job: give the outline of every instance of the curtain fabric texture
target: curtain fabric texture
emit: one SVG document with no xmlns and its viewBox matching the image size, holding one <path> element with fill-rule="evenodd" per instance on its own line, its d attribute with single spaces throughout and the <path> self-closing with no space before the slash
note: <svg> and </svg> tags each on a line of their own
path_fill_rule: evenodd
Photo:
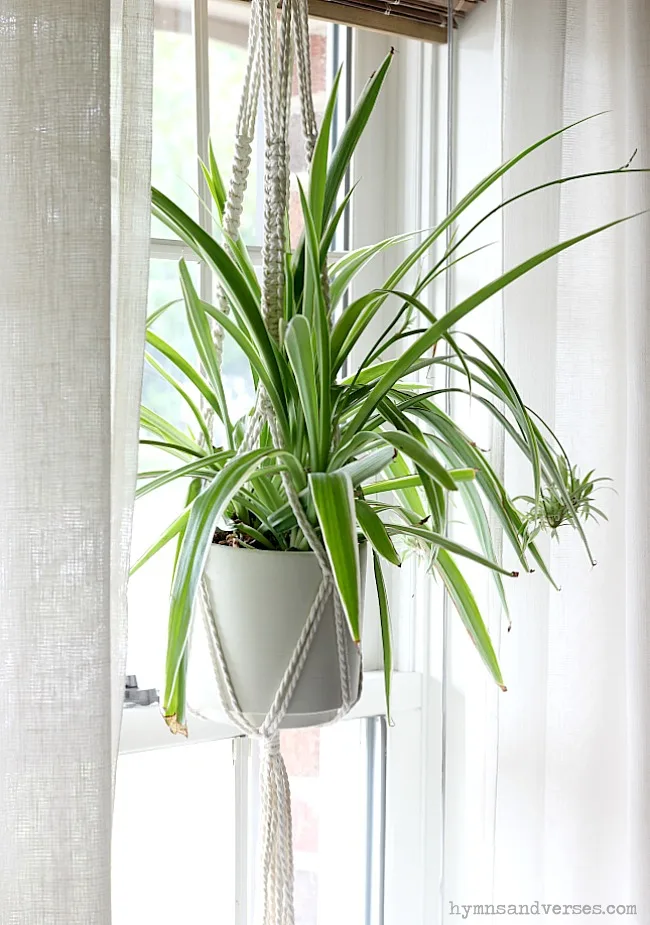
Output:
<svg viewBox="0 0 650 925">
<path fill-rule="evenodd" d="M 125 584 L 134 482 L 147 278 L 151 84 L 151 0 L 97 0 L 21 1 L 0 3 L 0 47 L 4 80 L 0 100 L 0 336 L 4 348 L 0 372 L 2 452 L 0 498 L 0 925 L 107 925 L 110 921 L 110 840 L 113 772 L 124 679 Z"/>
<path fill-rule="evenodd" d="M 494 895 L 497 902 L 636 905 L 638 918 L 626 914 L 611 921 L 650 921 L 650 672 L 648 474 L 650 451 L 649 376 L 650 348 L 650 219 L 645 215 L 578 246 L 508 290 L 504 299 L 505 354 L 508 367 L 528 403 L 548 420 L 580 469 L 611 477 L 614 491 L 601 491 L 598 504 L 609 513 L 609 522 L 589 529 L 597 566 L 592 569 L 576 536 L 565 536 L 561 545 L 549 544 L 552 571 L 563 592 L 559 594 L 536 577 L 514 589 L 512 610 L 520 616 L 501 653 L 510 693 L 500 701 L 496 786 Z M 503 47 L 503 151 L 504 159 L 541 137 L 579 119 L 607 110 L 551 143 L 505 179 L 504 197 L 545 180 L 625 165 L 638 147 L 633 166 L 650 167 L 650 5 L 644 0 L 548 0 L 542 4 L 506 0 L 502 5 Z M 600 224 L 650 207 L 649 179 L 642 174 L 580 181 L 553 188 L 510 209 L 504 219 L 504 261 L 508 267 L 547 245 Z M 517 485 L 519 464 L 514 456 L 506 458 L 506 475 Z"/>
</svg>

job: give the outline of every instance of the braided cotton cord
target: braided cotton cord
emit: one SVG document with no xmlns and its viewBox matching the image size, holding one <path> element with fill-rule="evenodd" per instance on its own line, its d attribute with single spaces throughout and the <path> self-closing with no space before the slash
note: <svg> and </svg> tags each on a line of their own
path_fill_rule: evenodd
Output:
<svg viewBox="0 0 650 925">
<path fill-rule="evenodd" d="M 302 127 L 306 156 L 308 163 L 311 161 L 318 133 L 318 129 L 313 102 L 310 51 L 308 16 L 307 4 L 298 2 L 293 21 L 294 27 L 294 46 L 296 55 Z"/>
<path fill-rule="evenodd" d="M 223 227 L 227 238 L 236 241 L 239 237 L 245 192 L 249 178 L 260 88 L 259 14 L 258 9 L 260 0 L 252 0 L 248 47 L 247 69 L 245 73 L 236 127 L 235 145 L 232 169 L 223 220 Z M 210 323 L 217 356 L 218 367 L 222 366 L 224 334 L 223 328 L 211 318 Z M 220 286 L 217 293 L 219 308 L 228 315 L 230 307 L 225 293 Z M 214 416 L 213 410 L 205 409 L 210 418 L 209 428 Z M 230 244 L 226 239 L 226 248 Z"/>
<path fill-rule="evenodd" d="M 273 0 L 258 0 L 258 23 L 262 80 L 265 133 L 264 196 L 264 221 L 262 251 L 262 311 L 268 331 L 277 343 L 280 338 L 280 323 L 284 314 L 284 258 L 286 247 L 285 217 L 289 198 L 289 135 L 291 91 L 291 54 L 292 22 L 294 18 L 294 0 L 285 0 L 282 7 L 279 42 L 277 31 L 277 19 Z M 255 446 L 266 418 L 262 405 L 264 394 L 260 391 L 241 446 L 242 453 Z M 304 0 L 297 0 L 298 9 L 304 5 Z"/>
<path fill-rule="evenodd" d="M 282 7 L 279 41 L 277 35 L 275 5 L 271 0 L 261 0 L 264 13 L 261 26 L 262 34 L 261 42 L 265 130 L 264 201 L 264 220 L 262 254 L 263 264 L 262 310 L 267 328 L 274 340 L 279 341 L 280 321 L 283 316 L 284 264 L 286 241 L 285 219 L 288 201 L 289 165 L 288 133 L 290 108 L 291 41 L 294 0 L 285 0 Z"/>
</svg>

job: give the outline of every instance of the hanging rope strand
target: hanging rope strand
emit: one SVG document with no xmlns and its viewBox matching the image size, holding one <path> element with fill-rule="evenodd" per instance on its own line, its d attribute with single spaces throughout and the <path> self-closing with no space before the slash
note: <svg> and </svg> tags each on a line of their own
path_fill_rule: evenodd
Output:
<svg viewBox="0 0 650 925">
<path fill-rule="evenodd" d="M 252 0 L 247 62 L 236 126 L 235 144 L 232 169 L 224 212 L 223 227 L 226 237 L 226 247 L 230 250 L 229 237 L 233 242 L 239 238 L 244 199 L 250 173 L 252 153 L 260 91 L 259 6 L 260 0 Z M 224 334 L 223 328 L 213 319 L 209 319 L 219 368 L 222 366 Z M 217 290 L 217 299 L 220 310 L 227 314 L 230 310 L 229 301 L 223 289 L 220 285 Z M 214 418 L 214 410 L 202 399 L 205 414 L 210 432 Z"/>
<path fill-rule="evenodd" d="M 311 162 L 318 132 L 318 127 L 315 114 L 313 100 L 309 29 L 307 4 L 299 2 L 294 13 L 294 44 L 297 68 L 302 128 L 307 162 Z"/>
<path fill-rule="evenodd" d="M 274 0 L 261 0 L 264 10 L 262 26 L 262 56 L 265 132 L 264 199 L 264 221 L 262 250 L 263 266 L 262 311 L 268 331 L 275 341 L 279 343 L 281 319 L 284 311 L 283 297 L 284 289 L 284 256 L 286 248 L 286 232 L 285 219 L 288 202 L 289 160 L 288 137 L 290 100 L 291 52 L 291 27 L 294 5 L 293 0 L 284 0 L 281 13 L 279 42 L 278 43 Z"/>
</svg>

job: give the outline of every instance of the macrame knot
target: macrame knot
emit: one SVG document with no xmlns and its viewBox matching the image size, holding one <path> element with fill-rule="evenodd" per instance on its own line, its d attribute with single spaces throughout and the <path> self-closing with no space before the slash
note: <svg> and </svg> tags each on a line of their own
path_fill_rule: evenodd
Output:
<svg viewBox="0 0 650 925">
<path fill-rule="evenodd" d="M 280 745 L 280 738 L 279 731 L 277 731 L 270 736 L 264 739 L 264 746 L 267 757 L 273 757 L 281 754 Z"/>
<path fill-rule="evenodd" d="M 267 136 L 265 140 L 265 155 L 269 166 L 272 170 L 273 174 L 284 173 L 286 170 L 286 160 L 288 147 L 286 139 L 281 136 Z"/>
<path fill-rule="evenodd" d="M 316 143 L 317 142 L 318 132 L 314 131 L 313 133 L 306 133 L 304 143 L 305 151 L 305 155 L 308 163 L 310 163 L 312 159 Z"/>
<path fill-rule="evenodd" d="M 215 326 L 212 330 L 216 356 L 219 366 L 222 366 L 224 341 L 224 332 L 222 326 Z M 229 304 L 224 294 L 219 300 L 221 309 L 227 314 L 229 310 Z M 210 417 L 210 422 L 213 422 L 214 414 L 213 412 Z M 211 427 L 208 431 L 212 434 Z"/>
<path fill-rule="evenodd" d="M 266 138 L 265 163 L 265 210 L 263 251 L 263 315 L 269 332 L 276 342 L 279 340 L 280 323 L 283 313 L 285 230 L 285 211 L 287 206 L 289 178 L 289 163 L 287 139 L 280 135 L 270 135 Z"/>
<path fill-rule="evenodd" d="M 249 135 L 241 133 L 236 136 L 234 157 L 227 206 L 226 229 L 233 239 L 238 237 L 238 230 L 240 226 L 244 200 L 252 157 L 252 139 Z"/>
</svg>

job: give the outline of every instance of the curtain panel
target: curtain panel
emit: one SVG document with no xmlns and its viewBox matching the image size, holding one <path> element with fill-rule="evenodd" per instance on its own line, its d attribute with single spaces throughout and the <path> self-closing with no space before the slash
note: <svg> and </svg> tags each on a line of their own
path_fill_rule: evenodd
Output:
<svg viewBox="0 0 650 925">
<path fill-rule="evenodd" d="M 598 499 L 610 522 L 589 528 L 597 566 L 592 568 L 576 538 L 547 546 L 561 595 L 540 580 L 515 588 L 513 609 L 522 616 L 502 653 L 510 693 L 500 701 L 495 827 L 495 894 L 500 901 L 531 902 L 536 899 L 561 904 L 636 905 L 638 918 L 623 915 L 619 921 L 647 921 L 650 914 L 650 738 L 650 594 L 647 460 L 650 452 L 649 375 L 650 345 L 650 221 L 645 214 L 563 254 L 561 259 L 507 289 L 504 298 L 505 361 L 527 402 L 548 420 L 580 468 L 614 480 Z M 542 4 L 503 2 L 503 141 L 505 158 L 541 137 L 579 119 L 603 113 L 561 136 L 505 178 L 505 197 L 543 180 L 624 166 L 638 148 L 632 167 L 650 167 L 650 5 L 644 0 L 551 0 Z M 515 205 L 504 217 L 504 261 L 508 267 L 552 242 L 650 207 L 649 179 L 642 174 L 570 182 Z M 507 475 L 516 482 L 520 465 L 514 456 L 506 459 Z"/>
<path fill-rule="evenodd" d="M 113 775 L 124 681 L 125 586 L 134 480 L 147 275 L 151 84 L 151 0 L 0 2 L 0 55 L 4 67 L 0 100 L 0 338 L 4 347 L 0 373 L 2 452 L 0 498 L 0 919 L 1 925 L 107 925 L 110 921 L 110 843 Z"/>
</svg>

